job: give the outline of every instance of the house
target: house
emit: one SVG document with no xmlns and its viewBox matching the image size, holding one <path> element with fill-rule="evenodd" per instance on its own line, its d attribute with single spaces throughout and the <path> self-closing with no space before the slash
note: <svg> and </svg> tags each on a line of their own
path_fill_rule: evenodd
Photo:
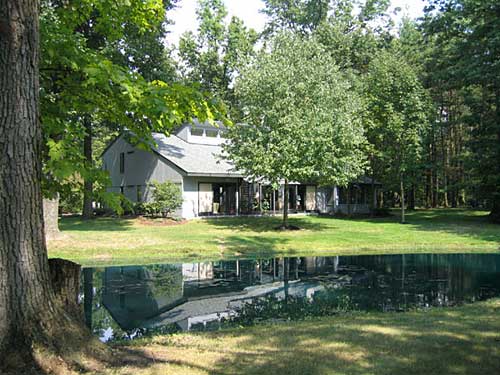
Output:
<svg viewBox="0 0 500 375">
<path fill-rule="evenodd" d="M 324 278 L 322 282 L 316 277 L 328 275 L 333 276 L 333 281 L 338 287 L 347 281 L 336 278 L 339 265 L 339 257 L 306 257 L 302 258 L 276 258 L 268 260 L 236 260 L 232 261 L 143 266 L 126 266 L 106 267 L 102 273 L 101 287 L 102 305 L 122 330 L 131 331 L 137 328 L 150 328 L 174 325 L 183 330 L 189 330 L 215 322 L 232 315 L 245 304 L 266 296 L 273 296 L 281 300 L 288 296 L 299 298 L 312 298 L 316 293 L 324 290 Z M 92 317 L 92 311 L 88 311 L 88 316 Z"/>
<path fill-rule="evenodd" d="M 150 152 L 134 146 L 128 139 L 127 134 L 122 134 L 111 143 L 102 154 L 104 168 L 109 171 L 112 183 L 108 190 L 121 193 L 133 202 L 147 201 L 150 197 L 149 184 L 153 181 L 172 181 L 180 186 L 183 197 L 182 207 L 174 214 L 186 219 L 207 216 L 249 214 L 265 211 L 273 213 L 282 211 L 285 191 L 283 186 L 276 190 L 266 183 L 252 181 L 235 169 L 231 162 L 222 157 L 222 144 L 228 140 L 224 138 L 224 126 L 214 126 L 207 123 L 194 122 L 182 126 L 170 136 L 158 133 L 152 134 L 156 145 Z M 365 213 L 369 212 L 369 206 L 371 185 L 369 179 L 364 178 L 345 189 L 334 186 L 320 187 L 313 183 L 291 183 L 288 188 L 289 200 L 289 208 L 291 212 L 305 212 L 332 213 L 336 212 Z"/>
</svg>

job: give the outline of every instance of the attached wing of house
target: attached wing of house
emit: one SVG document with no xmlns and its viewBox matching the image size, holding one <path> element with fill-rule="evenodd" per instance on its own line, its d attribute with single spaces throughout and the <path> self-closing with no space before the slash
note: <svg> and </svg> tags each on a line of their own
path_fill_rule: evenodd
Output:
<svg viewBox="0 0 500 375">
<path fill-rule="evenodd" d="M 151 151 L 146 151 L 132 145 L 125 135 L 118 137 L 104 152 L 102 156 L 104 167 L 110 174 L 112 184 L 108 190 L 121 193 L 134 203 L 150 200 L 150 190 L 149 186 L 152 181 L 172 181 L 180 186 L 183 197 L 182 208 L 175 215 L 188 219 L 200 216 L 229 215 L 259 213 L 263 211 L 278 212 L 283 209 L 284 193 L 289 194 L 289 211 L 294 212 L 332 212 L 343 209 L 353 212 L 364 212 L 369 210 L 369 185 L 365 179 L 351 186 L 352 192 L 335 187 L 320 187 L 310 183 L 291 183 L 286 193 L 283 187 L 276 190 L 264 183 L 256 183 L 247 180 L 243 174 L 235 169 L 233 164 L 223 157 L 224 130 L 224 126 L 216 127 L 209 124 L 194 123 L 185 125 L 169 136 L 157 133 L 153 134 L 156 145 Z"/>
</svg>

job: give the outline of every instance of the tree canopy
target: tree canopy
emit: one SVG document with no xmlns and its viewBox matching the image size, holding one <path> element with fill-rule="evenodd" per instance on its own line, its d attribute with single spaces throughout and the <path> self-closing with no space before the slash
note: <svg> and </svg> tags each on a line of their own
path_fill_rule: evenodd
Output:
<svg viewBox="0 0 500 375">
<path fill-rule="evenodd" d="M 242 104 L 242 109 L 245 115 L 245 124 L 236 126 L 229 130 L 230 143 L 224 147 L 237 169 L 257 179 L 264 179 L 276 187 L 284 181 L 286 185 L 292 181 L 309 181 L 345 185 L 362 173 L 365 159 L 361 147 L 365 140 L 360 118 L 361 101 L 353 91 L 351 85 L 324 47 L 314 39 L 307 39 L 288 33 L 282 33 L 274 38 L 269 48 L 261 51 L 252 63 L 242 70 L 236 81 L 236 93 Z M 285 202 L 285 224 L 287 207 Z"/>
</svg>

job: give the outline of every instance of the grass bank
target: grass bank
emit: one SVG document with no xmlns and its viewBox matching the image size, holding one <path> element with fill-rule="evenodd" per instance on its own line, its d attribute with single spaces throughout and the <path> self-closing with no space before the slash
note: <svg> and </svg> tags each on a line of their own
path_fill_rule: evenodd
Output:
<svg viewBox="0 0 500 375">
<path fill-rule="evenodd" d="M 123 356 L 123 363 L 107 369 L 106 374 L 123 375 L 127 374 L 142 375 L 164 374 L 187 375 L 218 374 L 304 374 L 315 375 L 330 374 L 497 374 L 500 367 L 500 299 L 455 308 L 437 309 L 426 312 L 357 314 L 281 324 L 273 324 L 208 333 L 187 333 L 141 340 L 116 348 Z"/>
<path fill-rule="evenodd" d="M 103 218 L 87 221 L 76 218 L 64 218 L 60 221 L 61 239 L 49 241 L 49 256 L 69 259 L 85 265 L 112 264 L 137 264 L 172 261 L 202 260 L 241 257 L 259 257 L 313 255 L 340 255 L 431 252 L 500 252 L 500 225 L 488 222 L 486 212 L 462 210 L 420 210 L 408 213 L 406 226 L 399 224 L 397 215 L 386 218 L 338 218 L 307 216 L 290 218 L 290 223 L 303 229 L 298 231 L 280 232 L 273 229 L 280 223 L 280 217 L 243 217 L 197 220 L 171 226 L 148 225 L 137 219 Z"/>
</svg>

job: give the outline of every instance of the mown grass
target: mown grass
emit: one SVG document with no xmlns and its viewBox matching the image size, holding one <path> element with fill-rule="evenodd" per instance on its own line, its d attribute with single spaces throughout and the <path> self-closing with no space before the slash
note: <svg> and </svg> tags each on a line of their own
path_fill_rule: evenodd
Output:
<svg viewBox="0 0 500 375">
<path fill-rule="evenodd" d="M 399 224 L 397 215 L 385 218 L 338 218 L 307 216 L 290 218 L 291 224 L 301 227 L 299 231 L 281 232 L 274 229 L 280 222 L 280 217 L 243 217 L 197 220 L 173 226 L 145 225 L 137 219 L 103 218 L 87 221 L 76 218 L 64 218 L 60 221 L 61 239 L 49 241 L 49 256 L 69 259 L 85 265 L 112 264 L 138 264 L 171 261 L 203 260 L 242 257 L 259 257 L 313 255 L 340 255 L 437 252 L 500 252 L 500 225 L 491 223 L 487 220 L 487 212 L 463 210 L 420 210 L 408 213 L 406 225 Z"/>
<path fill-rule="evenodd" d="M 296 375 L 373 374 L 498 374 L 500 367 L 500 299 L 454 308 L 437 308 L 427 312 L 354 314 L 281 324 L 268 324 L 247 328 L 234 329 L 208 333 L 186 333 L 139 340 L 128 345 L 116 347 L 117 351 L 123 353 L 124 362 L 107 369 L 104 373 L 118 375 L 132 374 L 137 375 L 169 374 L 182 375 L 223 374 L 292 374 Z"/>
</svg>

